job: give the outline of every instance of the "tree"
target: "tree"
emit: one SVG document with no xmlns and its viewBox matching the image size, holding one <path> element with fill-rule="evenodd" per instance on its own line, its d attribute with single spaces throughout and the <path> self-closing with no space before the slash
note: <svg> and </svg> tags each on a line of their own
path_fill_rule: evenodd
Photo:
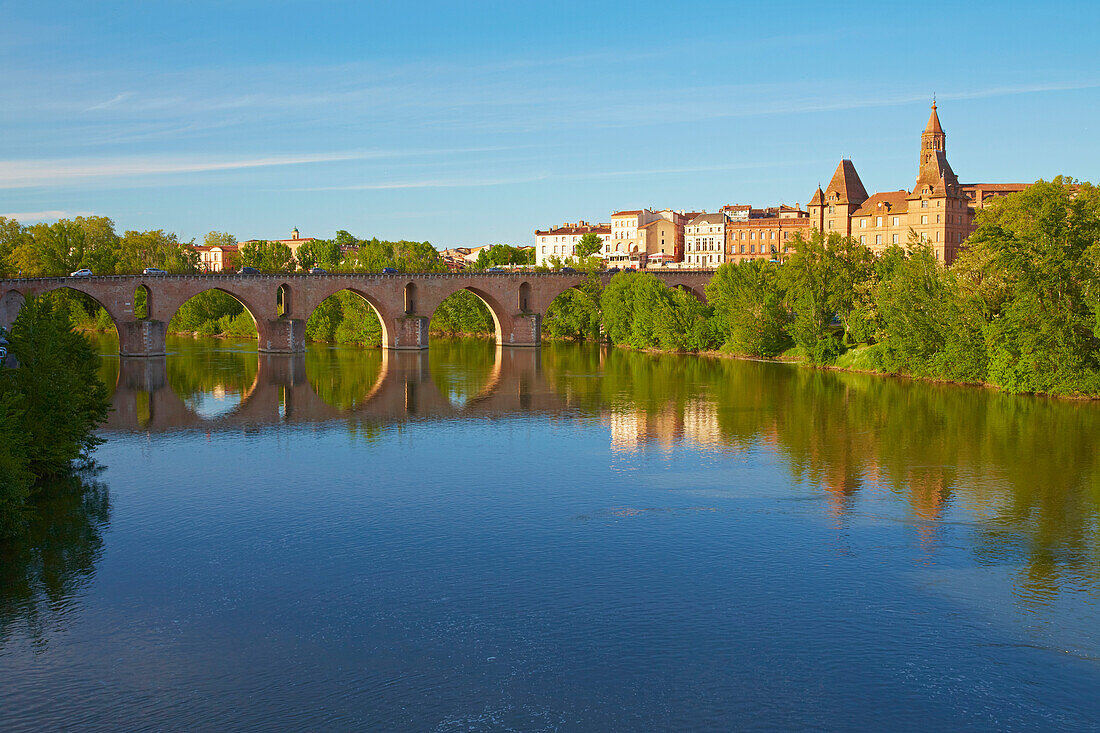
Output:
<svg viewBox="0 0 1100 733">
<path fill-rule="evenodd" d="M 228 233 L 215 231 L 211 231 L 204 236 L 203 245 L 209 247 L 217 246 L 222 247 L 230 247 L 238 245 L 235 237 Z"/>
<path fill-rule="evenodd" d="M 295 268 L 294 254 L 288 245 L 280 242 L 257 241 L 247 243 L 239 248 L 239 259 L 241 267 L 253 267 L 264 273 L 279 273 L 292 272 Z"/>
<path fill-rule="evenodd" d="M 98 377 L 99 358 L 87 340 L 72 330 L 67 312 L 47 297 L 31 297 L 25 302 L 11 330 L 9 349 L 19 364 L 12 378 L 21 400 L 22 427 L 27 437 L 28 466 L 35 476 L 52 476 L 67 472 L 72 461 L 86 454 L 102 441 L 92 432 L 106 418 L 109 407 L 109 393 Z"/>
<path fill-rule="evenodd" d="M 575 248 L 574 253 L 577 258 L 582 260 L 598 253 L 603 246 L 603 242 L 599 236 L 593 233 L 586 233 L 581 238 Z"/>
<path fill-rule="evenodd" d="M 14 251 L 24 243 L 25 235 L 24 228 L 17 220 L 4 217 L 0 217 L 0 277 L 10 277 L 18 274 L 19 270 L 13 258 Z"/>
<path fill-rule="evenodd" d="M 1100 188 L 1058 176 L 1051 182 L 1040 181 L 1020 193 L 1000 199 L 978 213 L 978 227 L 956 267 L 964 294 L 973 294 L 973 304 L 984 318 L 990 381 L 1010 392 L 1046 392 L 1060 394 L 1100 394 Z"/>
<path fill-rule="evenodd" d="M 706 290 L 709 302 L 714 309 L 716 330 L 725 347 L 735 353 L 759 356 L 775 356 L 787 348 L 790 340 L 786 332 L 790 314 L 783 302 L 784 294 L 780 286 L 780 266 L 774 263 L 753 260 L 736 264 L 723 264 L 715 273 Z"/>
<path fill-rule="evenodd" d="M 859 303 L 858 286 L 870 276 L 873 259 L 869 249 L 851 239 L 833 233 L 826 238 L 819 230 L 814 232 L 808 241 L 798 235 L 790 242 L 794 250 L 782 268 L 782 282 L 787 304 L 794 314 L 788 330 L 795 343 L 802 347 L 811 363 L 827 363 L 840 353 L 848 342 L 851 318 Z M 835 318 L 842 325 L 843 343 L 833 336 L 831 325 Z"/>
<path fill-rule="evenodd" d="M 180 243 L 176 234 L 168 233 L 163 230 L 141 231 L 126 231 L 120 239 L 118 260 L 115 271 L 119 274 L 132 274 L 139 273 L 146 267 L 156 267 L 174 273 L 190 273 L 197 272 L 199 268 L 199 254 L 188 244 Z"/>
</svg>

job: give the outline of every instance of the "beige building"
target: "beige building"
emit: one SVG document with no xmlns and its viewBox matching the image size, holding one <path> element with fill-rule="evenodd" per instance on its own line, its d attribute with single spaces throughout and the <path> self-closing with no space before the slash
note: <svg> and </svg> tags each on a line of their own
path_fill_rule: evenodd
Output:
<svg viewBox="0 0 1100 733">
<path fill-rule="evenodd" d="M 975 209 L 985 206 L 993 198 L 1024 190 L 1028 184 L 961 184 L 946 157 L 946 138 L 934 101 L 929 118 L 921 137 L 918 173 L 913 189 L 877 193 L 869 197 L 851 160 L 841 160 L 826 190 L 817 189 L 808 207 L 812 226 L 824 232 L 851 236 L 877 253 L 893 244 L 904 245 L 913 239 L 928 243 L 939 262 L 952 263 L 968 237 L 974 230 Z"/>
</svg>

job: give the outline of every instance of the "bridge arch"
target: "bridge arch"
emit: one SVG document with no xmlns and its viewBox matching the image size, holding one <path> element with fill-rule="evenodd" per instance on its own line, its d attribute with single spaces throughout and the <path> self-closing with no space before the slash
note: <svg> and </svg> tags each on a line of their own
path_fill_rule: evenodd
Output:
<svg viewBox="0 0 1100 733">
<path fill-rule="evenodd" d="M 242 306 L 243 310 L 248 313 L 256 329 L 258 341 L 262 344 L 266 333 L 263 321 L 257 314 L 264 312 L 250 299 L 228 288 L 212 285 L 190 293 L 164 308 L 165 323 L 171 323 L 186 304 L 207 293 L 216 292 L 224 294 L 230 297 Z M 163 302 L 158 302 L 158 306 L 163 307 Z"/>
<path fill-rule="evenodd" d="M 149 320 L 153 311 L 152 294 L 146 283 L 141 283 L 135 288 L 132 300 L 132 313 L 135 319 L 142 320 Z"/>
<path fill-rule="evenodd" d="M 0 328 L 10 329 L 23 305 L 25 301 L 25 297 L 22 292 L 12 289 L 6 292 L 0 299 Z"/>
<path fill-rule="evenodd" d="M 292 304 L 292 291 L 289 283 L 283 283 L 278 288 L 276 292 L 276 315 L 281 318 L 287 318 L 292 317 L 293 313 Z"/>
<path fill-rule="evenodd" d="M 367 304 L 379 322 L 381 329 L 381 344 L 383 348 L 389 343 L 390 328 L 388 310 L 379 300 L 364 290 L 353 287 L 340 287 L 330 290 L 325 290 L 308 311 L 301 314 L 306 320 L 308 329 L 308 324 L 314 317 L 321 306 L 328 300 L 337 296 L 341 293 L 346 292 L 356 296 Z"/>
<path fill-rule="evenodd" d="M 113 309 L 106 304 L 102 298 L 77 284 L 77 283 L 69 282 L 45 289 L 40 294 L 55 293 L 61 294 L 65 291 L 78 293 L 89 299 L 93 302 L 106 313 L 114 329 L 121 339 L 123 333 L 120 326 L 125 320 L 119 313 L 113 312 Z"/>
</svg>

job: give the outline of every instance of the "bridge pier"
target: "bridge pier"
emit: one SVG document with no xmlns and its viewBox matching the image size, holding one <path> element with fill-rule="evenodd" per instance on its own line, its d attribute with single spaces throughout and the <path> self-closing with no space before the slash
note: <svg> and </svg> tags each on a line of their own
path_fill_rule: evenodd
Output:
<svg viewBox="0 0 1100 733">
<path fill-rule="evenodd" d="M 119 351 L 121 356 L 132 357 L 157 357 L 166 355 L 166 334 L 168 325 L 165 321 L 145 320 L 137 321 L 117 321 L 117 328 L 119 339 Z"/>
<path fill-rule="evenodd" d="M 299 353 L 305 351 L 305 339 L 306 321 L 302 319 L 279 318 L 258 322 L 259 340 L 258 348 L 260 352 L 275 353 Z"/>
<path fill-rule="evenodd" d="M 384 348 L 396 350 L 414 350 L 427 349 L 429 344 L 429 332 L 430 318 L 412 315 L 405 315 L 394 318 L 384 330 Z"/>
<path fill-rule="evenodd" d="M 526 347 L 541 347 L 541 324 L 542 316 L 538 313 L 520 313 L 512 316 L 509 330 L 505 332 L 502 323 L 501 346 Z"/>
</svg>

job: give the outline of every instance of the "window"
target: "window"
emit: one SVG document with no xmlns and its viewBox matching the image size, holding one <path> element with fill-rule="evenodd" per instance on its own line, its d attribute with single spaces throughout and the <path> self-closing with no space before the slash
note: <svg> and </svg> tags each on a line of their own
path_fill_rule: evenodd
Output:
<svg viewBox="0 0 1100 733">
<path fill-rule="evenodd" d="M 741 245 L 740 246 L 740 253 L 743 254 L 745 253 L 745 245 L 743 244 Z"/>
<path fill-rule="evenodd" d="M 877 245 L 881 245 L 882 243 L 882 235 L 876 235 L 875 240 L 875 244 Z"/>
<path fill-rule="evenodd" d="M 883 222 L 883 218 L 880 216 L 876 218 L 876 225 L 877 227 L 881 227 Z"/>
<path fill-rule="evenodd" d="M 790 232 L 784 232 L 783 240 L 788 240 L 790 235 Z"/>
<path fill-rule="evenodd" d="M 899 235 L 897 234 L 893 234 L 892 237 L 892 243 L 894 244 L 898 244 L 899 242 Z"/>
<path fill-rule="evenodd" d="M 754 240 L 755 238 L 755 232 L 750 232 L 750 240 Z"/>
<path fill-rule="evenodd" d="M 937 231 L 936 234 L 936 241 L 939 242 L 940 240 L 940 232 Z"/>
<path fill-rule="evenodd" d="M 892 217 L 892 226 L 899 226 L 899 217 L 895 216 L 896 217 Z"/>
<path fill-rule="evenodd" d="M 859 240 L 860 244 L 862 245 L 866 245 L 866 235 L 860 235 Z"/>
<path fill-rule="evenodd" d="M 831 230 L 834 228 L 834 222 L 830 220 L 828 223 L 828 224 L 827 228 Z"/>
<path fill-rule="evenodd" d="M 866 228 L 867 223 L 867 219 L 861 219 L 860 222 L 860 228 Z"/>
<path fill-rule="evenodd" d="M 772 231 L 769 238 L 773 240 L 776 238 L 776 235 L 774 231 Z"/>
<path fill-rule="evenodd" d="M 921 208 L 928 208 L 928 201 L 922 199 L 921 204 Z"/>
<path fill-rule="evenodd" d="M 928 224 L 928 216 L 926 215 L 922 215 L 921 218 L 921 224 Z"/>
<path fill-rule="evenodd" d="M 835 214 L 835 207 L 831 204 L 828 208 L 828 213 L 831 214 Z"/>
<path fill-rule="evenodd" d="M 936 216 L 936 223 L 940 223 L 941 219 L 941 217 L 938 213 Z"/>
<path fill-rule="evenodd" d="M 755 245 L 750 245 L 750 253 L 755 253 Z"/>
</svg>

